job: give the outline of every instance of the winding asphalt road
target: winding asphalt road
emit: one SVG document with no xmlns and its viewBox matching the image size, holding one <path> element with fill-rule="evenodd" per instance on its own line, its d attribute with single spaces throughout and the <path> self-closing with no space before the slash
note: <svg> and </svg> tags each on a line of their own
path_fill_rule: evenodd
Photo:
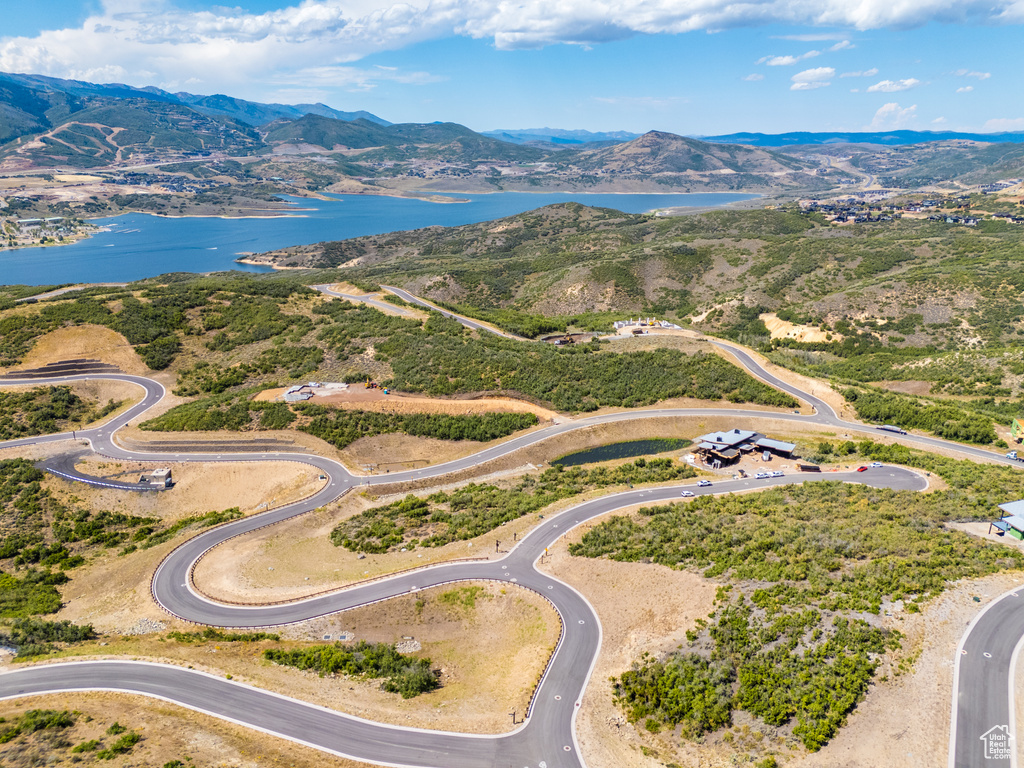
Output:
<svg viewBox="0 0 1024 768">
<path fill-rule="evenodd" d="M 69 663 L 20 668 L 0 675 L 0 699 L 65 690 L 118 690 L 154 696 L 331 752 L 374 763 L 435 768 L 513 765 L 575 768 L 584 766 L 575 738 L 574 720 L 601 643 L 600 620 L 584 597 L 570 587 L 534 568 L 544 550 L 571 528 L 590 519 L 626 506 L 676 500 L 683 486 L 633 490 L 588 501 L 544 521 L 501 560 L 440 565 L 303 600 L 268 606 L 231 606 L 209 601 L 191 587 L 191 571 L 199 558 L 226 539 L 303 513 L 332 501 L 357 484 L 388 484 L 429 478 L 472 467 L 559 434 L 597 424 L 656 417 L 725 416 L 741 422 L 763 417 L 832 426 L 850 432 L 876 434 L 871 427 L 842 421 L 827 404 L 773 377 L 743 350 L 723 344 L 753 375 L 812 404 L 814 416 L 738 409 L 656 409 L 608 414 L 577 420 L 530 432 L 470 457 L 419 470 L 364 477 L 353 476 L 337 462 L 320 456 L 290 453 L 149 453 L 126 451 L 113 441 L 117 430 L 155 405 L 165 395 L 162 385 L 142 377 L 103 375 L 54 378 L 50 384 L 97 377 L 132 382 L 145 390 L 142 401 L 108 424 L 76 433 L 94 452 L 111 457 L 144 461 L 300 461 L 317 467 L 329 478 L 321 491 L 304 501 L 239 520 L 202 533 L 177 548 L 160 564 L 152 580 L 153 597 L 166 611 L 192 622 L 229 627 L 252 627 L 285 624 L 332 613 L 451 582 L 472 579 L 506 580 L 537 592 L 551 601 L 562 621 L 562 635 L 535 694 L 525 724 L 512 734 L 489 737 L 413 730 L 372 723 L 256 689 L 174 666 L 120 661 Z M 835 480 L 904 489 L 924 489 L 926 480 L 909 470 L 887 467 L 865 471 L 717 482 L 710 488 L 688 487 L 695 493 L 727 493 L 796 482 Z M 900 441 L 930 447 L 943 446 L 977 458 L 1012 463 L 991 452 L 922 436 L 905 435 Z M 968 711 L 976 701 L 999 699 L 965 674 L 959 676 L 958 699 Z M 0 448 L 69 440 L 69 434 L 0 442 Z M 1012 640 L 1010 653 L 1024 630 L 1024 622 L 1017 620 L 994 634 Z M 967 642 L 999 612 L 991 606 L 977 622 Z M 1006 690 L 1008 675 L 996 672 L 985 683 Z M 953 736 L 970 718 L 961 712 Z M 956 761 L 956 766 L 982 763 Z M 996 710 L 984 717 L 1000 717 Z"/>
</svg>

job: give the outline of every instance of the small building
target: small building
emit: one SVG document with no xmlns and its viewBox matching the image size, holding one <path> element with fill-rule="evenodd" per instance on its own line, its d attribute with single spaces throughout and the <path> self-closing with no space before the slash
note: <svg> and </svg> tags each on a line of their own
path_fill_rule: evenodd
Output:
<svg viewBox="0 0 1024 768">
<path fill-rule="evenodd" d="M 999 520 L 990 523 L 989 533 L 994 528 L 1018 540 L 1024 540 L 1024 499 L 999 505 L 1004 514 Z"/>
<path fill-rule="evenodd" d="M 283 397 L 286 402 L 301 402 L 313 398 L 313 393 L 307 388 L 312 385 L 296 385 L 287 389 Z"/>
<path fill-rule="evenodd" d="M 149 476 L 149 484 L 167 488 L 172 487 L 173 483 L 172 478 L 172 472 L 170 468 L 159 468 L 152 471 Z"/>
</svg>

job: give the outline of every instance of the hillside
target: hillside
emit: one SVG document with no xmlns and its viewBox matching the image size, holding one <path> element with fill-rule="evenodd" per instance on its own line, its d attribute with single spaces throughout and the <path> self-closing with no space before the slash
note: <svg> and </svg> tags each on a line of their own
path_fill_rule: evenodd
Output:
<svg viewBox="0 0 1024 768">
<path fill-rule="evenodd" d="M 482 224 L 447 229 L 433 228 L 291 249 L 261 256 L 266 263 L 323 268 L 309 279 L 321 282 L 342 279 L 370 290 L 381 284 L 396 285 L 519 335 L 533 337 L 573 330 L 610 332 L 613 321 L 640 316 L 667 319 L 691 331 L 738 340 L 785 367 L 833 382 L 862 421 L 926 430 L 948 438 L 989 445 L 1007 442 L 1010 419 L 1024 417 L 1024 276 L 1017 257 L 1024 246 L 1024 226 L 984 215 L 975 228 L 947 222 L 944 216 L 833 224 L 818 213 L 789 210 L 716 211 L 683 217 L 656 217 L 564 204 Z M 661 334 L 644 339 L 652 349 L 674 342 Z"/>
<path fill-rule="evenodd" d="M 946 355 L 967 352 L 977 357 L 966 380 L 1005 394 L 1024 391 L 1024 276 L 1014 255 L 1024 246 L 1024 227 L 987 219 L 975 229 L 920 218 L 837 226 L 816 215 L 793 210 L 716 211 L 686 217 L 655 217 L 565 203 L 488 223 L 451 228 L 435 228 L 315 245 L 262 255 L 261 260 L 279 265 L 342 269 L 330 274 L 362 284 L 393 284 L 528 335 L 564 329 L 566 325 L 607 329 L 612 320 L 641 314 L 667 317 L 690 327 L 773 349 L 791 365 L 860 380 L 920 378 L 953 384 L 958 378 Z M 870 363 L 881 355 L 907 363 L 898 373 L 890 363 Z M 771 312 L 773 333 L 764 325 Z"/>
<path fill-rule="evenodd" d="M 653 174 L 697 172 L 695 173 L 736 173 L 776 175 L 806 170 L 810 164 L 777 153 L 736 145 L 716 145 L 659 131 L 651 131 L 633 140 L 602 149 L 583 152 L 574 164 L 581 169 Z"/>
<path fill-rule="evenodd" d="M 744 132 L 722 135 L 699 137 L 705 141 L 715 143 L 740 144 L 761 147 L 782 147 L 839 144 L 869 144 L 890 146 L 919 144 L 940 141 L 974 141 L 990 143 L 1024 143 L 1024 132 L 976 133 L 949 131 L 923 131 L 897 130 L 881 132 L 791 132 L 779 134 L 769 134 Z"/>
<path fill-rule="evenodd" d="M 247 154 L 262 145 L 258 134 L 251 128 L 228 119 L 207 117 L 183 106 L 143 100 L 120 100 L 113 103 L 87 103 L 63 119 L 51 121 L 51 128 L 30 138 L 19 138 L 0 149 L 0 155 L 6 167 L 58 165 L 73 168 L 92 168 L 126 162 L 139 162 L 155 157 L 164 158 L 171 154 L 207 155 L 214 151 Z"/>
<path fill-rule="evenodd" d="M 364 119 L 346 122 L 319 115 L 309 114 L 293 120 L 279 119 L 265 126 L 265 140 L 271 144 L 296 143 L 309 144 L 329 151 L 337 146 L 348 148 L 364 148 L 381 146 L 389 142 L 389 135 L 383 126 Z"/>
</svg>

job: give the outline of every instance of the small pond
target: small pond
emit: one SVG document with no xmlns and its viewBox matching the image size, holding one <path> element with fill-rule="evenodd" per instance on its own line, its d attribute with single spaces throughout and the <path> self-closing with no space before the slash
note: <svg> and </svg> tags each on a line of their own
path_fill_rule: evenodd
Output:
<svg viewBox="0 0 1024 768">
<path fill-rule="evenodd" d="M 683 449 L 691 444 L 690 440 L 678 438 L 655 438 L 630 441 L 618 442 L 568 454 L 551 462 L 551 464 L 559 464 L 568 467 L 617 459 L 645 456 Z"/>
</svg>

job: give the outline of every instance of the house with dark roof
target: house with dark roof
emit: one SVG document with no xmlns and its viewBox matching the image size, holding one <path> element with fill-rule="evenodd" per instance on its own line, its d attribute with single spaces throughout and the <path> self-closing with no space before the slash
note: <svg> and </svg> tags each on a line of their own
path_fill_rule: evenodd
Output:
<svg viewBox="0 0 1024 768">
<path fill-rule="evenodd" d="M 767 451 L 787 458 L 791 457 L 797 445 L 771 439 L 758 432 L 735 428 L 731 430 L 706 434 L 695 439 L 695 452 L 704 458 L 705 462 L 710 463 L 717 461 L 722 464 L 736 461 L 744 454 L 754 451 Z"/>
</svg>

